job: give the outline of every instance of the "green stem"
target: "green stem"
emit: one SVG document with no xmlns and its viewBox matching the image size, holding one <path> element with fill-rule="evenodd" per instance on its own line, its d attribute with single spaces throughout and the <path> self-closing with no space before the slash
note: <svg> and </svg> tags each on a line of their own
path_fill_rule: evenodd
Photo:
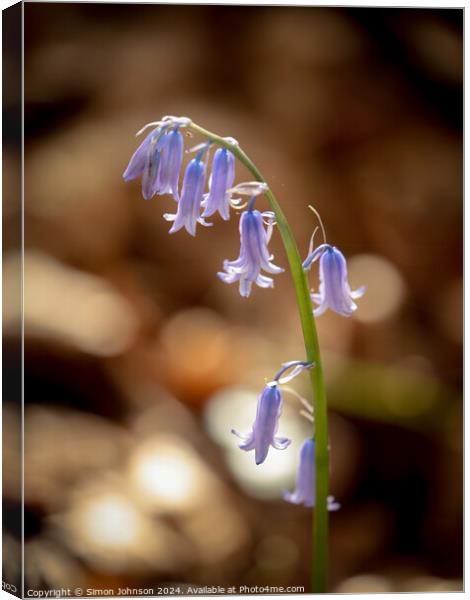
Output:
<svg viewBox="0 0 470 600">
<path fill-rule="evenodd" d="M 315 502 L 315 515 L 313 531 L 313 560 L 312 593 L 326 592 L 328 540 L 328 517 L 327 502 L 329 478 L 329 458 L 327 412 L 326 396 L 318 338 L 312 308 L 308 282 L 294 237 L 286 218 L 270 188 L 269 189 L 265 194 L 276 217 L 276 221 L 286 252 L 294 284 L 306 352 L 306 360 L 315 363 L 314 369 L 309 370 L 313 397 L 315 424 L 316 489 Z M 210 132 L 191 122 L 188 129 L 205 137 L 223 147 L 228 148 L 252 174 L 257 181 L 267 183 L 258 168 L 238 145 Z"/>
</svg>

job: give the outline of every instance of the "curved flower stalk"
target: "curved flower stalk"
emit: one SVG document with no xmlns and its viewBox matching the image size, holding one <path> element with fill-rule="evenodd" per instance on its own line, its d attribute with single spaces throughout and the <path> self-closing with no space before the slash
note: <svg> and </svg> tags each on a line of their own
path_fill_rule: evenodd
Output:
<svg viewBox="0 0 470 600">
<path fill-rule="evenodd" d="M 296 487 L 295 492 L 285 492 L 284 495 L 285 500 L 294 504 L 300 504 L 306 507 L 315 507 L 315 440 L 312 438 L 307 438 L 304 442 L 301 448 L 300 455 L 300 461 L 297 474 Z M 339 509 L 340 505 L 335 501 L 333 496 L 327 496 L 327 507 L 329 511 L 334 511 Z"/>
<path fill-rule="evenodd" d="M 240 254 L 238 259 L 231 261 L 224 261 L 224 272 L 217 273 L 221 280 L 229 284 L 239 281 L 239 292 L 242 297 L 249 297 L 253 283 L 263 288 L 273 287 L 274 283 L 272 278 L 261 274 L 262 270 L 271 274 L 279 274 L 285 270 L 271 263 L 273 256 L 269 254 L 267 246 L 272 233 L 274 214 L 269 211 L 261 213 L 253 208 L 253 199 L 247 211 L 243 212 L 240 218 Z M 267 229 L 265 229 L 264 219 L 267 219 Z"/>
<path fill-rule="evenodd" d="M 306 352 L 306 361 L 285 362 L 273 381 L 266 384 L 258 399 L 256 414 L 251 433 L 244 435 L 234 431 L 242 440 L 240 447 L 246 451 L 254 450 L 256 464 L 262 464 L 271 446 L 280 449 L 286 449 L 291 440 L 276 436 L 282 409 L 281 385 L 308 367 L 311 385 L 312 406 L 302 397 L 303 414 L 314 426 L 314 439 L 305 442 L 302 448 L 296 490 L 285 495 L 288 501 L 315 507 L 313 535 L 313 563 L 312 592 L 324 592 L 326 587 L 328 536 L 328 511 L 338 507 L 328 494 L 329 480 L 328 468 L 329 460 L 326 394 L 319 346 L 314 317 L 329 308 L 347 317 L 357 308 L 352 300 L 362 295 L 363 289 L 352 292 L 348 284 L 346 262 L 339 250 L 325 243 L 310 254 L 303 264 L 292 231 L 278 202 L 259 170 L 234 139 L 217 135 L 195 124 L 187 117 L 166 116 L 159 121 L 147 124 L 138 134 L 150 127 L 150 131 L 133 155 L 123 175 L 126 182 L 142 175 L 142 192 L 145 199 L 157 194 L 171 193 L 178 203 L 176 213 L 163 216 L 173 223 L 170 234 L 184 228 L 194 237 L 197 224 L 208 225 L 203 219 L 218 212 L 225 221 L 229 219 L 230 209 L 243 210 L 240 219 L 240 254 L 237 260 L 224 262 L 224 271 L 217 274 L 226 283 L 239 282 L 240 295 L 249 297 L 253 283 L 260 287 L 273 288 L 273 279 L 261 273 L 278 274 L 284 270 L 273 264 L 268 245 L 275 223 L 284 244 L 294 286 Z M 183 162 L 183 129 L 202 136 L 205 141 L 192 149 L 200 152 L 186 167 L 181 194 L 178 189 L 179 175 Z M 320 259 L 320 292 L 310 295 L 306 272 L 316 259 Z M 250 172 L 256 181 L 241 183 L 233 187 L 235 158 L 239 160 Z M 212 144 L 218 145 L 211 167 L 208 193 L 204 192 L 208 155 L 204 161 L 202 156 Z M 271 210 L 262 212 L 254 208 L 255 198 L 265 194 Z M 248 205 L 233 197 L 237 195 L 250 197 Z M 312 299 L 319 307 L 312 312 Z M 284 374 L 291 369 L 290 375 Z"/>
<path fill-rule="evenodd" d="M 348 280 L 347 264 L 344 255 L 335 247 L 325 243 L 317 247 L 307 258 L 303 264 L 304 270 L 309 270 L 314 262 L 320 258 L 319 276 L 320 278 L 319 293 L 312 293 L 311 298 L 318 306 L 314 311 L 314 316 L 319 316 L 325 312 L 328 308 L 341 315 L 347 317 L 351 316 L 357 307 L 353 300 L 361 297 L 365 292 L 364 286 L 354 291 L 351 290 Z"/>
</svg>

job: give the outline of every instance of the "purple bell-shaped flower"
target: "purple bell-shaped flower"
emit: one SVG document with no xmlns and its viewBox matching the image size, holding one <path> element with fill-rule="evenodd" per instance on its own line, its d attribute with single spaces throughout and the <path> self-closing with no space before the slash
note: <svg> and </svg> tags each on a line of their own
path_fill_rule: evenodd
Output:
<svg viewBox="0 0 470 600">
<path fill-rule="evenodd" d="M 231 429 L 233 433 L 243 441 L 239 447 L 243 450 L 248 451 L 255 450 L 255 462 L 259 465 L 265 460 L 270 446 L 282 451 L 292 442 L 288 438 L 276 436 L 279 419 L 282 409 L 282 395 L 279 389 L 276 380 L 266 385 L 258 399 L 256 415 L 251 432 L 247 434 L 240 434 L 237 430 Z"/>
<path fill-rule="evenodd" d="M 319 306 L 313 310 L 316 317 L 324 313 L 328 308 L 343 316 L 349 317 L 357 308 L 354 300 L 361 297 L 365 292 L 365 287 L 352 291 L 348 282 L 348 276 L 346 260 L 343 254 L 335 247 L 326 244 L 322 244 L 315 249 L 307 258 L 302 265 L 307 271 L 318 258 L 320 259 L 319 274 L 320 281 L 319 292 L 311 294 L 311 299 Z"/>
</svg>

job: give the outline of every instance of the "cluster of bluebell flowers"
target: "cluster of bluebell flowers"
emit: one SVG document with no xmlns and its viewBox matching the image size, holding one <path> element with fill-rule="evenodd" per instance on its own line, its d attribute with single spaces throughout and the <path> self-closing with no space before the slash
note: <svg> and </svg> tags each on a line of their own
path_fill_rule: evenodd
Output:
<svg viewBox="0 0 470 600">
<path fill-rule="evenodd" d="M 151 131 L 144 139 L 132 156 L 123 175 L 125 181 L 133 180 L 141 176 L 142 180 L 142 196 L 147 200 L 158 194 L 172 194 L 177 202 L 179 198 L 178 181 L 183 160 L 184 146 L 184 140 L 180 128 L 187 125 L 190 121 L 184 118 L 177 119 L 165 119 L 160 122 L 152 123 L 140 130 L 138 134 L 142 133 L 148 126 L 153 127 Z"/>
<path fill-rule="evenodd" d="M 249 297 L 254 283 L 261 288 L 274 287 L 273 276 L 285 270 L 275 265 L 268 247 L 276 220 L 273 211 L 261 212 L 255 208 L 256 199 L 268 190 L 267 183 L 247 182 L 235 185 L 235 157 L 232 151 L 224 146 L 217 148 L 213 154 L 208 181 L 207 174 L 211 151 L 215 142 L 210 139 L 188 150 L 197 154 L 187 164 L 180 190 L 180 178 L 185 150 L 183 131 L 193 123 L 188 118 L 167 116 L 142 128 L 137 135 L 151 129 L 132 156 L 122 178 L 128 181 L 141 177 L 142 195 L 147 201 L 157 195 L 170 194 L 177 203 L 176 212 L 163 214 L 164 218 L 172 223 L 169 233 L 174 233 L 184 228 L 190 235 L 195 236 L 198 224 L 208 227 L 214 224 L 205 220 L 217 214 L 224 220 L 230 220 L 230 208 L 241 211 L 239 224 L 240 240 L 240 253 L 237 259 L 223 261 L 223 271 L 217 273 L 220 280 L 229 284 L 238 282 L 240 296 Z M 284 364 L 273 380 L 266 384 L 258 399 L 255 419 L 251 431 L 245 435 L 232 430 L 241 440 L 240 448 L 245 451 L 254 451 L 256 464 L 260 465 L 266 459 L 270 447 L 280 450 L 286 449 L 292 440 L 276 435 L 282 410 L 282 394 L 280 386 L 306 369 L 315 367 L 312 363 L 292 361 Z M 346 260 L 340 250 L 326 243 L 326 239 L 315 249 L 311 247 L 302 267 L 307 272 L 319 259 L 319 290 L 311 293 L 313 315 L 319 316 L 329 309 L 345 317 L 350 317 L 357 307 L 354 300 L 362 296 L 365 289 L 350 290 Z M 310 437 L 302 444 L 296 487 L 293 493 L 286 492 L 284 498 L 290 502 L 310 507 L 314 505 L 315 491 L 315 439 Z M 238 143 L 232 138 L 218 138 L 237 153 Z M 313 408 L 303 400 L 308 412 L 303 415 L 314 421 Z M 328 500 L 328 509 L 335 510 L 339 506 L 331 496 Z"/>
<path fill-rule="evenodd" d="M 197 225 L 212 226 L 206 219 L 218 213 L 223 220 L 230 220 L 230 208 L 243 210 L 240 217 L 240 254 L 237 260 L 223 262 L 223 271 L 218 273 L 219 278 L 226 283 L 238 282 L 241 296 L 249 297 L 253 283 L 262 288 L 273 287 L 273 278 L 261 273 L 278 274 L 285 270 L 273 264 L 268 246 L 275 222 L 274 212 L 269 211 L 261 212 L 255 209 L 255 199 L 267 190 L 266 184 L 258 182 L 246 182 L 233 187 L 235 176 L 235 157 L 228 148 L 217 148 L 213 156 L 207 194 L 205 189 L 211 142 L 207 141 L 189 150 L 198 152 L 185 169 L 181 191 L 179 182 L 184 153 L 184 138 L 181 132 L 191 121 L 184 117 L 165 117 L 160 121 L 148 124 L 139 133 L 151 126 L 150 131 L 134 153 L 123 175 L 124 179 L 128 181 L 141 177 L 143 199 L 150 199 L 156 195 L 171 194 L 177 204 L 176 212 L 163 214 L 164 218 L 173 223 L 168 233 L 174 233 L 183 228 L 195 237 Z M 235 196 L 249 196 L 249 201 L 245 203 Z M 237 143 L 233 138 L 224 138 L 232 143 Z"/>
</svg>

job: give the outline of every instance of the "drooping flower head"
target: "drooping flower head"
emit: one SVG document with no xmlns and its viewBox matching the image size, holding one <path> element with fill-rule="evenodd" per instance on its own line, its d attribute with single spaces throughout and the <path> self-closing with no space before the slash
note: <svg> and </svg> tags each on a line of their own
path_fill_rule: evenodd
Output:
<svg viewBox="0 0 470 600">
<path fill-rule="evenodd" d="M 138 147 L 132 156 L 123 174 L 123 177 L 126 182 L 134 179 L 138 177 L 142 174 L 146 163 L 149 145 L 152 138 L 156 138 L 161 132 L 161 127 L 157 127 L 150 132 L 144 139 Z"/>
<path fill-rule="evenodd" d="M 123 175 L 124 181 L 129 181 L 142 175 L 142 194 L 145 199 L 151 199 L 157 192 L 159 171 L 161 165 L 162 151 L 169 139 L 165 134 L 166 126 L 158 127 L 149 133 L 134 153 Z"/>
<path fill-rule="evenodd" d="M 172 193 L 175 199 L 178 200 L 178 182 L 182 161 L 184 141 L 179 128 L 187 126 L 191 121 L 184 117 L 165 117 L 160 121 L 148 124 L 139 131 L 137 136 L 150 126 L 152 130 L 144 139 L 132 156 L 126 169 L 123 174 L 124 181 L 130 181 L 142 175 L 142 194 L 145 199 L 149 199 L 156 194 Z"/>
<path fill-rule="evenodd" d="M 229 284 L 239 281 L 239 291 L 241 296 L 246 297 L 250 295 L 253 282 L 261 288 L 273 287 L 273 279 L 260 274 L 262 270 L 273 275 L 285 271 L 271 262 L 273 256 L 269 254 L 267 246 L 271 236 L 274 222 L 274 213 L 269 211 L 261 213 L 253 208 L 253 197 L 246 211 L 241 214 L 239 227 L 240 235 L 240 253 L 239 258 L 233 261 L 224 260 L 224 272 L 217 273 L 221 280 Z M 266 219 L 266 230 L 264 219 Z"/>
<path fill-rule="evenodd" d="M 215 153 L 212 164 L 212 170 L 209 185 L 209 192 L 206 197 L 205 202 L 205 208 L 203 216 L 208 217 L 218 211 L 224 220 L 229 220 L 230 216 L 230 200 L 231 194 L 229 190 L 232 186 L 235 178 L 234 155 L 227 148 L 218 148 Z"/>
<path fill-rule="evenodd" d="M 169 221 L 173 221 L 173 224 L 168 233 L 174 233 L 184 227 L 191 235 L 195 236 L 197 223 L 207 226 L 212 225 L 205 222 L 201 215 L 201 204 L 203 196 L 206 172 L 203 157 L 204 149 L 202 149 L 195 158 L 190 161 L 186 169 L 184 177 L 182 191 L 176 214 L 164 214 L 164 218 Z"/>
<path fill-rule="evenodd" d="M 158 194 L 164 194 L 168 193 L 172 194 L 175 200 L 179 201 L 179 191 L 178 186 L 180 173 L 183 159 L 184 147 L 184 141 L 182 133 L 176 128 L 164 136 L 168 137 L 168 141 L 163 148 L 159 173 L 158 186 Z"/>
<path fill-rule="evenodd" d="M 335 247 L 325 243 L 317 247 L 307 258 L 303 264 L 304 270 L 309 270 L 312 264 L 318 259 L 320 259 L 319 273 L 320 282 L 319 289 L 319 293 L 312 293 L 311 298 L 318 306 L 314 311 L 314 316 L 319 316 L 329 308 L 339 314 L 348 317 L 358 308 L 353 300 L 362 296 L 365 292 L 365 287 L 352 291 L 348 282 L 347 264 L 344 255 Z"/>
<path fill-rule="evenodd" d="M 232 432 L 243 440 L 239 447 L 243 450 L 248 451 L 255 450 L 255 464 L 260 464 L 265 460 L 270 446 L 280 450 L 285 449 L 290 443 L 289 438 L 276 437 L 278 424 L 282 409 L 282 394 L 278 386 L 282 383 L 286 383 L 300 374 L 303 370 L 312 368 L 314 363 L 296 360 L 283 363 L 281 368 L 275 376 L 274 380 L 266 384 L 258 399 L 256 414 L 251 433 L 241 434 L 233 428 Z M 289 375 L 283 376 L 287 370 L 292 370 Z"/>
<path fill-rule="evenodd" d="M 308 438 L 304 442 L 301 448 L 300 457 L 300 462 L 297 473 L 296 488 L 293 493 L 285 492 L 284 499 L 292 503 L 299 504 L 309 507 L 314 506 L 315 488 L 315 442 L 312 438 Z"/>
<path fill-rule="evenodd" d="M 300 461 L 297 473 L 296 488 L 294 492 L 284 492 L 284 499 L 289 502 L 303 505 L 307 507 L 313 507 L 315 504 L 315 440 L 312 438 L 308 438 L 304 442 L 301 448 L 300 455 Z M 327 498 L 328 510 L 332 511 L 341 508 L 331 495 Z"/>
<path fill-rule="evenodd" d="M 291 442 L 288 438 L 282 437 L 276 437 L 279 419 L 282 409 L 282 395 L 279 389 L 276 380 L 267 384 L 258 398 L 256 415 L 251 432 L 247 434 L 240 434 L 237 430 L 231 429 L 233 433 L 243 441 L 239 446 L 243 450 L 248 451 L 255 450 L 255 461 L 257 465 L 261 464 L 265 459 L 271 446 L 279 450 L 285 449 Z"/>
</svg>

